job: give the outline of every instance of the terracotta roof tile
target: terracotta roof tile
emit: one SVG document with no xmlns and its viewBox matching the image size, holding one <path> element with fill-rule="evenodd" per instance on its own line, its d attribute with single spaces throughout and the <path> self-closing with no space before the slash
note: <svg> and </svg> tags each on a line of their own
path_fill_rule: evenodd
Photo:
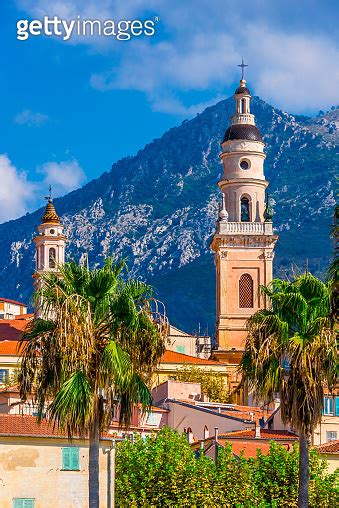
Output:
<svg viewBox="0 0 339 508">
<path fill-rule="evenodd" d="M 266 429 L 261 429 L 260 431 L 261 439 L 270 440 L 298 440 L 298 436 L 288 431 L 280 430 L 275 431 Z M 223 433 L 220 435 L 220 439 L 246 438 L 251 439 L 255 439 L 255 428 L 251 429 L 241 430 L 227 433 Z"/>
<path fill-rule="evenodd" d="M 0 301 L 3 302 L 4 302 L 20 306 L 27 307 L 29 306 L 25 304 L 17 301 L 1 297 L 0 296 Z"/>
<path fill-rule="evenodd" d="M 184 363 L 191 364 L 214 365 L 224 365 L 219 362 L 214 360 L 210 360 L 196 357 L 168 350 L 166 350 L 160 360 L 160 363 Z"/>
<path fill-rule="evenodd" d="M 326 443 L 319 445 L 315 446 L 314 448 L 320 453 L 339 454 L 339 440 L 333 440 L 335 441 L 330 441 Z"/>
<path fill-rule="evenodd" d="M 47 421 L 43 420 L 40 425 L 37 422 L 37 418 L 29 415 L 0 415 L 0 435 L 9 435 L 32 436 L 66 436 L 66 433 L 59 432 L 57 429 L 53 430 L 53 425 L 50 425 Z"/>
<path fill-rule="evenodd" d="M 270 445 L 267 441 L 263 442 L 257 441 L 256 442 L 252 441 L 242 441 L 238 441 L 230 442 L 232 447 L 232 451 L 236 456 L 240 456 L 243 452 L 244 458 L 255 458 L 259 449 L 264 455 L 268 455 L 270 450 Z M 287 449 L 287 451 L 291 451 L 293 448 L 293 443 L 282 443 L 281 445 Z M 224 447 L 227 442 L 226 440 L 222 443 Z"/>
<path fill-rule="evenodd" d="M 20 340 L 21 335 L 33 315 L 24 315 L 19 318 L 11 319 L 0 319 L 0 341 L 16 341 Z"/>
<path fill-rule="evenodd" d="M 19 356 L 19 349 L 20 342 L 16 340 L 11 341 L 5 340 L 0 340 L 0 355 L 4 355 Z"/>
</svg>

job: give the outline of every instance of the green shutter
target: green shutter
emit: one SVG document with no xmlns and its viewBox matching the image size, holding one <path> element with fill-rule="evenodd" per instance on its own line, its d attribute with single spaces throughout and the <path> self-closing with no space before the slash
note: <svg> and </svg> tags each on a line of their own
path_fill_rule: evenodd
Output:
<svg viewBox="0 0 339 508">
<path fill-rule="evenodd" d="M 67 470 L 78 470 L 80 469 L 79 464 L 79 448 L 77 447 L 64 447 L 66 448 L 62 448 L 62 469 Z"/>
<path fill-rule="evenodd" d="M 185 345 L 180 345 L 176 346 L 176 352 L 181 353 L 183 353 L 184 355 L 185 351 Z"/>
<path fill-rule="evenodd" d="M 339 416 L 339 396 L 336 396 L 335 399 L 335 415 L 338 416 Z"/>
<path fill-rule="evenodd" d="M 71 463 L 71 459 L 70 452 L 71 448 L 67 447 L 68 448 L 62 448 L 62 469 L 66 470 L 70 470 Z"/>
<path fill-rule="evenodd" d="M 34 508 L 34 498 L 14 498 L 13 501 L 13 508 Z"/>
<path fill-rule="evenodd" d="M 79 464 L 79 449 L 78 447 L 74 447 L 72 448 L 71 449 L 71 469 L 74 470 L 78 470 L 80 469 Z"/>
</svg>

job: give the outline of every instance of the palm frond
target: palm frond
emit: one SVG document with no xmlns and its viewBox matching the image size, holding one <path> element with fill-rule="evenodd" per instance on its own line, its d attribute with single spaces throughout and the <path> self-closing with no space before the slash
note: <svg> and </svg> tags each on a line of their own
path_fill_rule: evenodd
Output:
<svg viewBox="0 0 339 508">
<path fill-rule="evenodd" d="M 67 430 L 69 437 L 77 433 L 82 434 L 88 430 L 91 419 L 93 415 L 93 394 L 91 385 L 84 373 L 80 371 L 75 371 L 63 385 L 48 408 L 48 415 L 60 429 Z"/>
</svg>

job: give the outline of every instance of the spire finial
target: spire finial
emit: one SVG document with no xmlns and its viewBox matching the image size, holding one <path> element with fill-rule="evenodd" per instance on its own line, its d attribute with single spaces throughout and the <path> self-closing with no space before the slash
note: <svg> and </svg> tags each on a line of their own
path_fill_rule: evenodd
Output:
<svg viewBox="0 0 339 508">
<path fill-rule="evenodd" d="M 228 213 L 226 209 L 225 199 L 225 195 L 223 191 L 222 193 L 222 199 L 221 204 L 219 210 L 219 221 L 226 222 L 228 221 Z"/>
<path fill-rule="evenodd" d="M 52 203 L 53 199 L 52 198 L 52 187 L 53 186 L 49 185 L 49 192 L 48 196 L 45 196 L 45 200 L 46 199 L 48 203 Z"/>
<path fill-rule="evenodd" d="M 249 64 L 245 64 L 244 61 L 243 56 L 242 59 L 242 63 L 237 65 L 237 66 L 242 68 L 242 73 L 241 80 L 244 80 L 244 68 L 249 66 L 247 65 Z"/>
<path fill-rule="evenodd" d="M 60 219 L 56 212 L 53 202 L 52 195 L 52 188 L 50 184 L 49 186 L 49 192 L 48 196 L 45 196 L 46 201 L 47 199 L 47 204 L 44 215 L 42 219 L 43 224 L 44 223 L 48 223 L 50 222 L 55 223 L 60 223 Z"/>
</svg>

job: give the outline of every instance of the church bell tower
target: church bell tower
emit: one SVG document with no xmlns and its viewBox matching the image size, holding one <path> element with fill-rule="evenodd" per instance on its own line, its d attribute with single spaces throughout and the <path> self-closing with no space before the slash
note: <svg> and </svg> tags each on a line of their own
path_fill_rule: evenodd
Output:
<svg viewBox="0 0 339 508">
<path fill-rule="evenodd" d="M 265 303 L 259 292 L 259 286 L 268 284 L 272 279 L 272 269 L 275 244 L 278 238 L 273 232 L 271 213 L 266 195 L 267 182 L 264 175 L 265 146 L 260 132 L 256 126 L 254 116 L 251 112 L 251 93 L 242 74 L 240 85 L 235 92 L 235 112 L 231 117 L 231 124 L 226 131 L 221 145 L 222 151 L 220 155 L 223 165 L 223 175 L 218 184 L 222 192 L 222 196 L 215 233 L 211 242 L 211 248 L 215 254 L 216 278 L 216 340 L 214 356 L 230 365 L 230 370 L 235 369 L 240 362 L 246 337 L 246 320 L 259 309 L 264 307 Z M 242 62 L 242 71 L 246 65 Z"/>
<path fill-rule="evenodd" d="M 66 238 L 63 232 L 63 227 L 54 206 L 50 193 L 47 198 L 47 205 L 42 219 L 42 223 L 38 226 L 38 234 L 34 239 L 36 250 L 36 268 L 33 276 L 35 289 L 39 289 L 42 274 L 48 272 L 58 272 L 58 266 L 65 263 L 65 250 Z M 36 313 L 38 313 L 39 309 L 36 309 Z"/>
</svg>

